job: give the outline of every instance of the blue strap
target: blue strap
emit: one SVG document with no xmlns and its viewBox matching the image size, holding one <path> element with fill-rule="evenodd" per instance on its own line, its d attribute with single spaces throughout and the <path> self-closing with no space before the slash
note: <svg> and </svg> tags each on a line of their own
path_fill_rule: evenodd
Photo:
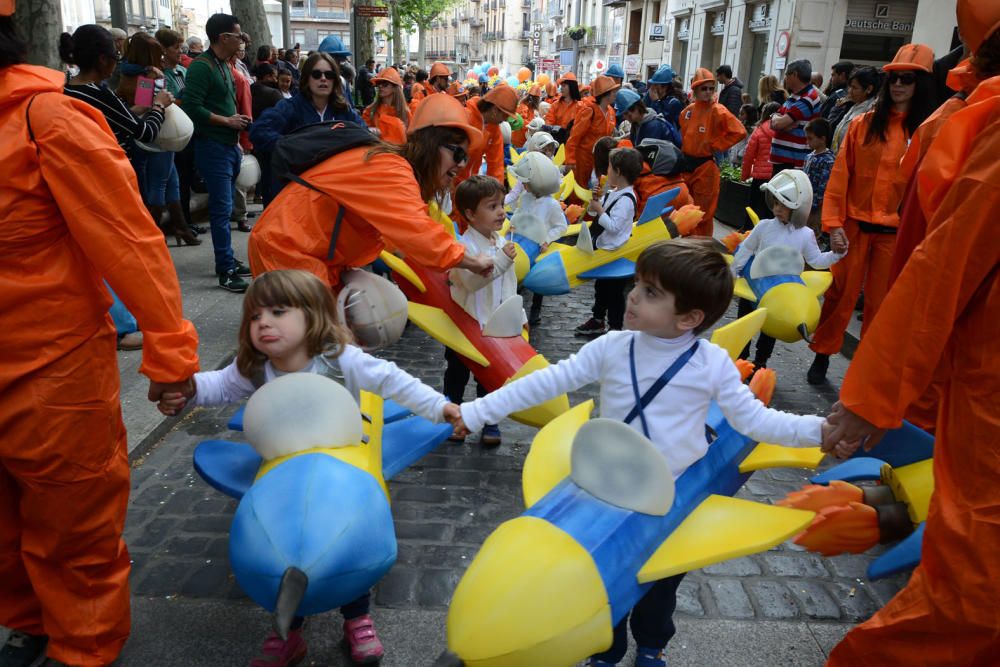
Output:
<svg viewBox="0 0 1000 667">
<path fill-rule="evenodd" d="M 697 350 L 700 341 L 696 340 L 692 346 L 678 357 L 675 361 L 650 387 L 640 398 L 634 355 L 634 348 L 635 336 L 630 342 L 629 356 L 632 386 L 636 404 L 623 421 L 627 424 L 631 422 L 638 416 L 641 421 L 643 433 L 647 438 L 651 438 L 645 418 L 643 410 L 688 362 Z"/>
</svg>

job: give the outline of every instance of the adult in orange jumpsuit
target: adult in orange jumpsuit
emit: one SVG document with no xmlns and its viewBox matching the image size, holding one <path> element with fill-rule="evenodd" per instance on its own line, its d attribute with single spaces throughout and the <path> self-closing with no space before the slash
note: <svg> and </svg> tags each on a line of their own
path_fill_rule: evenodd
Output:
<svg viewBox="0 0 1000 667">
<path fill-rule="evenodd" d="M 712 236 L 714 225 L 714 214 L 717 209 L 721 174 L 713 158 L 714 153 L 728 150 L 746 136 L 746 131 L 741 122 L 724 106 L 715 101 L 716 80 L 710 71 L 704 68 L 697 68 L 692 81 L 693 102 L 681 112 L 679 121 L 684 154 L 690 160 L 701 163 L 684 176 L 694 203 L 704 211 L 704 218 L 691 235 Z"/>
<path fill-rule="evenodd" d="M 0 625 L 14 629 L 3 654 L 23 644 L 20 650 L 85 667 L 109 664 L 116 659 L 130 632 L 129 554 L 121 538 L 129 493 L 127 441 L 121 414 L 115 331 L 108 313 L 112 301 L 103 282 L 107 281 L 139 322 L 144 334 L 142 373 L 151 379 L 150 398 L 157 400 L 164 389 L 175 391 L 198 370 L 197 337 L 192 324 L 184 320 L 177 276 L 162 236 L 141 201 L 134 171 L 99 110 L 63 94 L 63 73 L 22 64 L 25 50 L 14 30 L 12 0 L 0 3 L 0 146 L 0 309 L 2 315 L 0 385 Z"/>
<path fill-rule="evenodd" d="M 362 146 L 340 153 L 306 171 L 302 176 L 320 191 L 310 190 L 297 183 L 289 183 L 266 209 L 250 236 L 249 259 L 254 276 L 271 269 L 306 269 L 329 283 L 335 291 L 339 290 L 342 270 L 362 267 L 374 261 L 388 242 L 419 263 L 442 271 L 457 266 L 480 272 L 490 263 L 479 257 L 466 257 L 464 246 L 429 216 L 427 201 L 448 190 L 472 143 L 481 141 L 481 131 L 468 125 L 466 111 L 460 103 L 449 95 L 435 95 L 426 99 L 411 120 L 406 145 Z M 334 249 L 331 243 L 337 211 L 343 211 L 342 225 Z"/>
<path fill-rule="evenodd" d="M 850 249 L 847 256 L 831 268 L 834 283 L 825 295 L 819 323 L 810 347 L 816 355 L 806 377 L 811 384 L 824 383 L 830 355 L 839 352 L 859 294 L 864 291 L 864 310 L 861 334 L 865 334 L 886 295 L 899 218 L 898 200 L 893 194 L 893 184 L 911 136 L 934 108 L 932 85 L 933 52 L 925 45 L 909 44 L 900 49 L 891 63 L 884 67 L 888 74 L 879 92 L 874 109 L 852 122 L 842 144 L 828 182 L 822 213 L 824 231 L 845 237 Z"/>
<path fill-rule="evenodd" d="M 488 175 L 504 183 L 504 142 L 500 127 L 501 123 L 516 112 L 517 104 L 517 95 L 514 89 L 506 84 L 501 84 L 490 90 L 474 104 L 466 104 L 468 124 L 482 132 L 482 141 L 470 143 L 468 163 L 462 168 L 455 180 L 456 186 L 474 174 L 478 174 L 485 157 Z"/>
<path fill-rule="evenodd" d="M 828 664 L 834 667 L 876 665 L 995 665 L 1000 654 L 1000 521 L 1000 423 L 997 419 L 997 397 L 1000 393 L 1000 367 L 996 342 L 1000 333 L 1000 244 L 996 243 L 995 214 L 1000 198 L 996 185 L 1000 180 L 1000 76 L 992 74 L 1000 70 L 1000 7 L 995 3 L 958 0 L 959 29 L 974 57 L 973 66 L 983 79 L 966 100 L 967 106 L 948 117 L 916 171 L 918 202 L 927 221 L 926 239 L 916 248 L 893 285 L 859 347 L 842 386 L 839 403 L 829 418 L 834 427 L 823 447 L 876 435 L 883 429 L 898 426 L 908 405 L 922 394 L 939 366 L 947 365 L 949 372 L 942 388 L 934 462 L 935 492 L 932 496 L 923 540 L 922 559 L 905 588 L 871 619 L 852 630 L 832 652 Z"/>
<path fill-rule="evenodd" d="M 423 89 L 423 94 L 418 98 L 416 94 L 411 94 L 410 110 L 411 114 L 415 113 L 418 106 L 422 100 L 435 94 L 439 93 L 443 93 L 447 90 L 452 72 L 448 66 L 440 62 L 434 62 L 430 70 L 428 80 L 419 84 Z M 416 88 L 417 84 L 413 87 Z"/>
<path fill-rule="evenodd" d="M 409 121 L 410 115 L 403 93 L 403 83 L 397 71 L 392 66 L 384 69 L 372 79 L 377 94 L 374 102 L 363 110 L 362 117 L 367 125 L 378 130 L 381 138 L 385 141 L 397 144 L 406 144 L 406 126 Z"/>
<path fill-rule="evenodd" d="M 549 110 L 545 117 L 545 121 L 547 125 L 564 128 L 567 139 L 571 129 L 570 125 L 575 120 L 577 111 L 581 98 L 578 82 L 574 73 L 570 72 L 561 77 L 557 83 L 559 87 L 560 97 L 551 103 Z"/>
<path fill-rule="evenodd" d="M 616 93 L 621 88 L 610 77 L 600 76 L 594 80 L 592 87 L 594 94 L 579 104 L 573 127 L 566 145 L 566 168 L 573 171 L 576 182 L 583 187 L 589 187 L 594 165 L 593 149 L 596 142 L 603 137 L 611 135 L 615 130 L 613 108 L 610 117 L 608 113 Z"/>
<path fill-rule="evenodd" d="M 670 205 L 676 210 L 688 204 L 694 203 L 686 184 L 680 174 L 671 176 L 661 176 L 653 174 L 648 164 L 644 164 L 641 174 L 634 184 L 634 188 L 637 200 L 637 205 L 636 209 L 638 213 L 642 212 L 649 198 L 667 191 L 675 187 L 679 188 L 679 193 Z"/>
<path fill-rule="evenodd" d="M 511 142 L 513 146 L 519 149 L 523 147 L 527 139 L 527 126 L 538 114 L 541 98 L 541 87 L 536 84 L 530 87 L 517 108 L 517 113 L 521 116 L 523 123 L 521 128 L 512 132 L 511 137 Z"/>
</svg>

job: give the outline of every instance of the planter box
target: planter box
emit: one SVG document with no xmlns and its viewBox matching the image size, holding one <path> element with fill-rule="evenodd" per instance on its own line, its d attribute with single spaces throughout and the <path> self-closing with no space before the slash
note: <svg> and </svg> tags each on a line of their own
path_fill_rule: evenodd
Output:
<svg viewBox="0 0 1000 667">
<path fill-rule="evenodd" d="M 742 226 L 746 217 L 745 208 L 750 202 L 750 184 L 722 179 L 717 210 L 715 214 L 715 218 L 731 227 L 738 229 Z"/>
</svg>

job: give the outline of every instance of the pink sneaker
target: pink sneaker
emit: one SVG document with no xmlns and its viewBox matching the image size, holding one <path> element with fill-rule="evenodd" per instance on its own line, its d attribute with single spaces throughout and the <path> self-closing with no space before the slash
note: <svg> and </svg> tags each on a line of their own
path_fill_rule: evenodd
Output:
<svg viewBox="0 0 1000 667">
<path fill-rule="evenodd" d="M 307 653 L 307 646 L 300 629 L 289 631 L 288 640 L 284 641 L 275 633 L 270 633 L 265 641 L 260 655 L 252 660 L 249 667 L 293 667 L 303 661 Z"/>
<path fill-rule="evenodd" d="M 378 663 L 384 654 L 384 648 L 377 636 L 371 616 L 367 614 L 350 620 L 346 620 L 344 624 L 344 640 L 350 652 L 351 660 L 356 664 L 373 664 Z"/>
</svg>

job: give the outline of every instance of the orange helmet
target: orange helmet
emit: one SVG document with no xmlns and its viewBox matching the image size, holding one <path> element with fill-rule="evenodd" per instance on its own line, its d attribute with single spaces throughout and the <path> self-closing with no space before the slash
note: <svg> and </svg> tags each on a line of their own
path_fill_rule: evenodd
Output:
<svg viewBox="0 0 1000 667">
<path fill-rule="evenodd" d="M 576 75 L 572 72 L 568 72 L 558 79 L 557 84 L 561 86 L 565 81 L 577 81 Z"/>
<path fill-rule="evenodd" d="M 0 16 L 10 16 L 14 14 L 15 10 L 15 0 L 0 0 Z"/>
<path fill-rule="evenodd" d="M 696 70 L 692 78 L 691 86 L 692 90 L 698 88 L 698 87 L 707 83 L 716 83 L 716 78 L 708 69 L 699 67 Z"/>
<path fill-rule="evenodd" d="M 541 87 L 537 84 L 533 84 L 528 90 L 527 94 L 534 97 L 541 97 L 542 93 Z"/>
<path fill-rule="evenodd" d="M 957 14 L 959 31 L 965 44 L 972 53 L 977 52 L 982 43 L 1000 27 L 1000 6 L 995 2 L 984 2 L 980 0 L 958 0 L 957 7 Z"/>
<path fill-rule="evenodd" d="M 883 67 L 883 71 L 899 71 L 912 70 L 923 71 L 929 73 L 933 73 L 934 55 L 933 50 L 926 45 L 910 43 L 903 46 L 899 49 L 891 62 Z"/>
<path fill-rule="evenodd" d="M 558 90 L 557 86 L 555 82 L 549 81 L 546 85 L 546 93 L 547 97 L 554 97 L 558 96 Z"/>
<path fill-rule="evenodd" d="M 457 81 L 451 83 L 446 91 L 446 93 L 462 101 L 466 99 L 468 94 L 466 88 Z"/>
<path fill-rule="evenodd" d="M 407 131 L 407 135 L 412 135 L 419 130 L 429 127 L 450 127 L 462 130 L 467 134 L 470 144 L 478 144 L 482 139 L 482 133 L 468 123 L 468 116 L 465 107 L 461 102 L 449 95 L 429 95 L 417 107 L 411 118 Z"/>
<path fill-rule="evenodd" d="M 509 116 L 513 116 L 517 110 L 518 97 L 516 91 L 509 85 L 497 86 L 492 89 L 483 96 L 483 100 L 494 105 Z"/>
<path fill-rule="evenodd" d="M 613 79 L 607 76 L 599 76 L 591 83 L 591 91 L 593 96 L 597 98 L 604 94 L 621 88 L 621 85 L 616 83 Z"/>
<path fill-rule="evenodd" d="M 452 73 L 448 66 L 441 62 L 434 62 L 431 67 L 428 78 L 429 80 L 439 76 L 443 76 L 450 77 Z"/>
<path fill-rule="evenodd" d="M 376 84 L 381 81 L 384 81 L 396 86 L 402 88 L 403 84 L 402 80 L 397 70 L 391 66 L 382 70 L 379 74 L 372 78 L 372 82 Z"/>
</svg>

